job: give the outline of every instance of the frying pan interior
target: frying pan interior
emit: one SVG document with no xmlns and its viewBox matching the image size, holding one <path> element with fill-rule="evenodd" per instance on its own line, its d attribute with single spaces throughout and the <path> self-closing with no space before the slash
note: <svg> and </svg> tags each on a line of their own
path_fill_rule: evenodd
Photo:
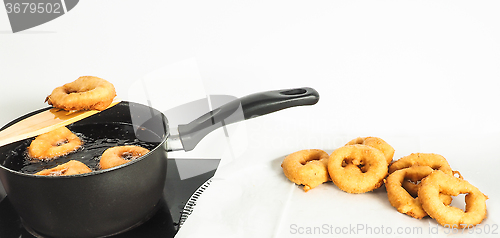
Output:
<svg viewBox="0 0 500 238">
<path fill-rule="evenodd" d="M 119 145 L 138 145 L 153 150 L 168 138 L 168 120 L 163 114 L 155 109 L 140 104 L 129 102 L 121 102 L 109 109 L 67 126 L 70 130 L 78 135 L 84 142 L 83 147 L 75 153 L 72 153 L 64 157 L 53 161 L 31 163 L 26 158 L 26 149 L 34 138 L 28 139 L 7 145 L 0 149 L 0 165 L 13 171 L 32 174 L 44 169 L 53 167 L 71 160 L 78 160 L 84 163 L 95 171 L 101 172 L 98 167 L 98 158 L 105 149 Z M 46 108 L 25 116 L 4 126 L 3 129 L 18 121 L 38 112 L 50 109 Z"/>
</svg>

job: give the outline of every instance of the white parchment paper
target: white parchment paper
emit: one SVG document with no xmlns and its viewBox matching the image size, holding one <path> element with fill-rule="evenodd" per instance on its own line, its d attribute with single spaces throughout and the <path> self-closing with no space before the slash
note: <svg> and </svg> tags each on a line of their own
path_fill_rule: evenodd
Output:
<svg viewBox="0 0 500 238">
<path fill-rule="evenodd" d="M 490 152 L 483 152 L 483 160 L 487 160 L 494 151 L 492 146 L 498 139 L 475 140 L 473 144 L 447 136 L 440 137 L 388 136 L 381 136 L 396 149 L 394 159 L 416 152 L 431 152 L 443 154 L 448 160 L 453 169 L 460 170 L 466 179 L 491 198 L 487 200 L 488 216 L 481 224 L 472 229 L 452 229 L 439 226 L 435 220 L 428 217 L 419 220 L 400 213 L 389 203 L 384 186 L 374 191 L 363 194 L 351 194 L 341 191 L 331 182 L 323 184 L 305 193 L 301 187 L 292 183 L 284 176 L 280 165 L 286 155 L 300 149 L 300 144 L 290 139 L 280 147 L 275 146 L 282 139 L 295 133 L 283 131 L 282 137 L 275 134 L 260 135 L 259 149 L 253 148 L 251 139 L 245 153 L 231 162 L 220 167 L 207 190 L 202 194 L 193 212 L 182 227 L 176 237 L 330 237 L 458 237 L 493 237 L 500 232 L 498 225 L 498 191 L 486 181 L 487 173 L 494 173 L 494 168 L 477 169 L 475 164 L 463 158 L 471 158 L 471 149 L 459 147 L 469 144 L 469 148 L 477 147 L 490 148 Z M 334 139 L 332 145 L 337 147 L 355 137 L 355 135 L 329 136 Z M 463 196 L 458 196 L 452 205 L 464 206 Z M 328 140 L 328 135 L 316 134 L 320 141 Z M 249 138 L 259 136 L 257 132 L 247 131 Z M 335 149 L 321 148 L 330 153 Z M 303 147 L 312 145 L 302 143 Z"/>
</svg>

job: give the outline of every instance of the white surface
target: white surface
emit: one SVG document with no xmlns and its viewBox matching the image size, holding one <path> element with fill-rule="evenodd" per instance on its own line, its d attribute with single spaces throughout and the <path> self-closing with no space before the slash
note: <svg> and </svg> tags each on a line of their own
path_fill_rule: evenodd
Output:
<svg viewBox="0 0 500 238">
<path fill-rule="evenodd" d="M 291 224 L 304 227 L 328 224 L 343 226 L 359 224 L 390 227 L 434 226 L 435 222 L 429 219 L 418 220 L 402 215 L 390 206 L 383 191 L 360 195 L 341 193 L 331 182 L 306 193 L 285 179 L 278 165 L 286 154 L 305 148 L 320 148 L 330 152 L 356 136 L 380 136 L 396 148 L 396 158 L 415 152 L 431 152 L 441 154 L 449 160 L 451 166 L 491 198 L 487 201 L 489 215 L 483 224 L 499 225 L 499 193 L 497 188 L 499 160 L 500 116 L 498 104 L 500 100 L 500 26 L 499 3 L 492 1 L 471 2 L 467 1 L 348 1 L 207 1 L 171 2 L 81 1 L 72 11 L 48 23 L 23 32 L 11 34 L 6 12 L 0 9 L 0 125 L 4 124 L 31 111 L 47 106 L 43 101 L 52 89 L 83 75 L 94 75 L 107 79 L 115 85 L 120 99 L 131 100 L 130 90 L 141 80 L 157 76 L 153 74 L 185 60 L 195 60 L 199 72 L 185 72 L 195 78 L 199 75 L 202 85 L 172 78 L 158 81 L 152 99 L 185 103 L 200 94 L 227 94 L 239 97 L 259 91 L 309 86 L 318 90 L 322 98 L 317 105 L 286 110 L 229 127 L 230 139 L 225 139 L 221 131 L 203 141 L 191 157 L 223 155 L 224 163 L 213 183 L 200 199 L 199 206 L 177 236 L 190 238 L 197 225 L 203 237 L 316 237 L 312 235 L 292 235 Z M 212 150 L 213 144 L 227 143 L 230 150 Z M 180 92 L 186 94 L 184 99 L 170 97 Z"/>
</svg>

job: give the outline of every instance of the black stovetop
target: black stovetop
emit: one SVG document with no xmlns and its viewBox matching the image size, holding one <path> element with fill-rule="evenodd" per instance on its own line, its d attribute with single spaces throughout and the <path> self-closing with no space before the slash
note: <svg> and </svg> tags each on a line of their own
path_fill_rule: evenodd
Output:
<svg viewBox="0 0 500 238">
<path fill-rule="evenodd" d="M 140 238 L 144 237 L 153 238 L 165 238 L 174 237 L 180 227 L 181 219 L 186 217 L 184 209 L 186 204 L 194 192 L 202 185 L 213 176 L 220 160 L 216 159 L 168 159 L 167 170 L 167 177 L 164 191 L 171 191 L 168 193 L 164 193 L 163 197 L 160 202 L 160 208 L 149 220 L 140 226 L 124 233 L 117 235 L 111 237 L 113 238 Z M 5 195 L 0 182 L 0 238 L 36 238 L 32 235 L 23 227 L 21 220 Z M 190 178 L 182 179 L 179 173 L 178 164 L 182 164 L 182 166 L 190 166 L 197 171 L 201 171 L 200 174 Z M 203 165 L 203 168 L 198 168 Z"/>
</svg>

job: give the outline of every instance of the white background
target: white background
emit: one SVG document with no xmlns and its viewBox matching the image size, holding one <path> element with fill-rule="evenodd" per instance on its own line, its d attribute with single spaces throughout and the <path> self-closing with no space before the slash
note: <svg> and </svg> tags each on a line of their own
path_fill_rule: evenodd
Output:
<svg viewBox="0 0 500 238">
<path fill-rule="evenodd" d="M 300 87 L 314 87 L 322 97 L 317 105 L 286 110 L 240 124 L 237 140 L 232 140 L 234 164 L 227 167 L 236 170 L 243 168 L 233 165 L 246 161 L 266 165 L 276 176 L 261 176 L 285 187 L 284 194 L 274 195 L 281 207 L 278 211 L 246 214 L 244 209 L 236 215 L 245 222 L 231 222 L 232 229 L 226 229 L 229 236 L 258 221 L 277 220 L 261 237 L 287 237 L 290 222 L 314 225 L 332 222 L 316 218 L 315 211 L 322 212 L 325 208 L 314 205 L 328 195 L 336 202 L 330 206 L 352 206 L 352 212 L 343 219 L 353 224 L 368 213 L 375 217 L 377 213 L 355 208 L 357 195 L 344 195 L 330 183 L 323 193 L 311 191 L 307 199 L 299 186 L 292 189 L 278 166 L 285 155 L 301 149 L 320 148 L 330 152 L 357 136 L 379 136 L 396 148 L 395 160 L 416 151 L 438 153 L 447 158 L 453 169 L 460 171 L 465 178 L 490 197 L 488 201 L 489 216 L 485 224 L 500 224 L 498 199 L 500 126 L 500 93 L 500 3 L 492 1 L 209 1 L 81 1 L 74 9 L 53 21 L 13 35 L 5 10 L 0 10 L 0 126 L 31 111 L 47 106 L 43 100 L 55 88 L 84 75 L 99 76 L 113 83 L 120 98 L 133 101 L 133 85 L 162 71 L 169 76 L 154 81 L 149 93 L 164 110 L 209 94 L 226 94 L 238 97 L 261 91 Z M 294 211 L 304 219 L 298 221 L 284 219 L 284 211 L 307 201 L 313 212 Z M 372 207 L 381 207 L 387 220 L 407 219 L 384 201 L 377 199 Z M 221 142 L 210 140 L 200 144 L 199 154 L 208 153 L 207 157 L 218 156 L 208 147 Z M 187 62 L 192 67 L 184 72 L 190 77 L 183 78 L 182 71 L 171 73 Z M 231 194 L 227 200 L 242 207 L 239 195 Z M 410 222 L 436 224 L 430 219 L 420 221 L 414 219 Z M 269 191 L 256 189 L 251 194 Z M 244 233 L 251 237 L 255 229 Z M 254 182 L 260 178 L 252 172 Z M 339 219 L 344 214 L 331 214 Z"/>
</svg>

